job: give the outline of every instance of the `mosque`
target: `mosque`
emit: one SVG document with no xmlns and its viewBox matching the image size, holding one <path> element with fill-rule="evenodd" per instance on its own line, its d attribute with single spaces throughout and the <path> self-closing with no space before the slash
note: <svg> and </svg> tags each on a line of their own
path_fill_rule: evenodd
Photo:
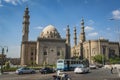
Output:
<svg viewBox="0 0 120 80">
<path fill-rule="evenodd" d="M 82 18 L 81 25 L 81 29 L 76 29 L 76 27 L 74 27 L 74 46 L 71 47 L 70 40 L 70 31 L 69 24 L 66 28 L 66 38 L 62 38 L 58 31 L 53 25 L 49 25 L 45 27 L 37 38 L 36 41 L 30 41 L 29 38 L 29 23 L 30 25 L 29 18 L 30 18 L 29 13 L 28 6 L 25 10 L 23 18 L 23 26 L 22 35 L 21 50 L 20 55 L 21 61 L 21 65 L 44 65 L 42 64 L 54 65 L 56 62 L 56 60 L 61 58 L 64 59 L 71 59 L 73 57 L 78 57 L 82 59 L 84 58 L 88 59 L 90 63 L 93 63 L 92 57 L 96 55 L 101 54 L 107 57 L 108 58 L 112 57 L 116 55 L 119 56 L 119 43 L 117 42 L 109 42 L 109 40 L 103 39 L 94 40 L 90 40 L 86 41 L 85 33 L 84 28 L 84 21 Z M 81 30 L 80 36 L 79 37 L 79 41 L 77 41 L 77 30 Z"/>
</svg>

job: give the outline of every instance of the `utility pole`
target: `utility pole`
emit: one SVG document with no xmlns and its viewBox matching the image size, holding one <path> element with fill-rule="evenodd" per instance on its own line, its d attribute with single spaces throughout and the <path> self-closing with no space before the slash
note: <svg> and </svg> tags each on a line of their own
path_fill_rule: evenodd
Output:
<svg viewBox="0 0 120 80">
<path fill-rule="evenodd" d="M 3 65 L 4 61 L 4 59 L 5 55 L 4 57 L 4 51 L 6 47 L 6 52 L 8 52 L 8 47 L 4 46 L 5 47 L 0 46 L 2 51 L 1 58 L 1 73 L 0 74 L 3 74 L 3 67 L 4 63 Z"/>
</svg>

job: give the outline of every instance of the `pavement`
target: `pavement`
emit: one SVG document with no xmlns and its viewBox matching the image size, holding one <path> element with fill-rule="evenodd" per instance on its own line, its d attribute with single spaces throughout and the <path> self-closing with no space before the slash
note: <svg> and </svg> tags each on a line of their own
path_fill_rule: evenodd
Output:
<svg viewBox="0 0 120 80">
<path fill-rule="evenodd" d="M 4 75 L 11 74 L 15 74 L 15 72 L 2 72 L 4 73 L 0 73 L 0 75 Z"/>
<path fill-rule="evenodd" d="M 77 79 L 80 78 L 82 79 L 80 80 L 120 80 L 120 77 L 118 73 L 117 69 L 114 69 L 113 74 L 111 74 L 110 69 L 106 69 L 102 68 L 104 69 L 99 69 L 91 70 L 91 73 L 89 73 L 85 75 L 86 74 L 79 74 L 77 75 L 73 73 L 69 72 L 68 73 L 68 74 L 71 73 L 69 74 L 75 78 L 71 80 L 79 80 Z M 36 70 L 37 74 L 34 74 L 30 76 L 28 75 L 20 75 L 22 76 L 17 75 L 13 75 L 14 79 L 12 78 L 9 79 L 12 80 L 22 80 L 20 79 L 25 80 L 27 80 L 27 77 L 30 78 L 32 79 L 31 80 L 52 80 L 52 78 L 48 78 L 50 79 L 46 78 L 49 76 L 47 74 L 46 77 L 40 74 L 39 74 L 38 70 L 37 72 Z M 1 75 L 4 75 L 0 77 L 5 77 L 5 78 L 12 75 L 8 75 L 10 74 L 15 74 L 15 70 L 14 72 L 5 72 Z M 1 78 L 3 80 L 8 80 L 8 77 L 7 79 Z M 39 78 L 37 79 L 33 79 L 31 78 Z M 86 78 L 86 75 L 88 76 Z M 90 77 L 93 76 L 95 77 Z M 79 77 L 78 78 L 77 78 L 75 77 Z M 39 76 L 41 75 L 41 77 Z"/>
</svg>

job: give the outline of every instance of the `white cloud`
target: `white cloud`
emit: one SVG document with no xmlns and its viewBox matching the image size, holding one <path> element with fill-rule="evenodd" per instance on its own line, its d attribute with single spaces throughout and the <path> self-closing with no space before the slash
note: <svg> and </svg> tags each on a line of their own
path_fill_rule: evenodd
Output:
<svg viewBox="0 0 120 80">
<path fill-rule="evenodd" d="M 108 31 L 112 29 L 108 28 L 107 28 Z"/>
<path fill-rule="evenodd" d="M 0 4 L 0 8 L 1 7 L 4 5 Z"/>
<path fill-rule="evenodd" d="M 3 0 L 4 2 L 9 3 L 15 5 L 21 4 L 27 2 L 29 0 Z"/>
<path fill-rule="evenodd" d="M 90 33 L 87 35 L 93 37 L 98 35 L 98 33 L 96 32 L 92 32 L 94 33 Z"/>
<path fill-rule="evenodd" d="M 95 22 L 93 20 L 89 20 L 88 23 L 88 25 L 93 25 Z"/>
<path fill-rule="evenodd" d="M 34 28 L 40 30 L 44 28 L 42 26 L 38 26 Z"/>
<path fill-rule="evenodd" d="M 22 0 L 22 2 L 27 2 L 29 0 Z"/>
<path fill-rule="evenodd" d="M 1 7 L 4 5 L 0 4 L 0 8 Z"/>
<path fill-rule="evenodd" d="M 113 12 L 112 10 L 113 19 L 120 19 L 120 10 L 114 10 Z"/>
<path fill-rule="evenodd" d="M 4 6 L 2 5 L 2 1 L 0 0 L 0 7 Z"/>
<path fill-rule="evenodd" d="M 86 26 L 85 29 L 87 31 L 91 31 L 95 29 L 89 26 Z"/>
<path fill-rule="evenodd" d="M 12 3 L 13 5 L 17 5 L 17 4 L 19 0 L 3 0 L 7 3 Z"/>
</svg>

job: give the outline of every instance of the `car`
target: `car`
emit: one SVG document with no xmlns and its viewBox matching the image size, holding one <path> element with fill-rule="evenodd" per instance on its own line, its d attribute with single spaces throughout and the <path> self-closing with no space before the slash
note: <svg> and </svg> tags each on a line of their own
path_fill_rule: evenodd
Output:
<svg viewBox="0 0 120 80">
<path fill-rule="evenodd" d="M 22 67 L 16 70 L 16 74 L 20 74 L 18 75 L 23 74 L 27 74 L 31 73 L 32 74 L 36 72 L 35 70 L 27 67 Z"/>
<path fill-rule="evenodd" d="M 75 74 L 80 73 L 88 73 L 89 71 L 89 67 L 82 65 L 79 66 L 74 69 L 74 73 L 77 73 Z"/>
<path fill-rule="evenodd" d="M 46 68 L 41 68 L 39 72 L 42 74 L 51 73 L 57 72 L 55 70 L 55 69 L 48 67 L 44 67 Z"/>
<path fill-rule="evenodd" d="M 96 65 L 98 68 L 102 68 L 103 66 L 103 64 L 96 64 Z"/>
<path fill-rule="evenodd" d="M 91 69 L 96 69 L 98 67 L 94 64 L 90 64 L 89 67 Z"/>
</svg>

